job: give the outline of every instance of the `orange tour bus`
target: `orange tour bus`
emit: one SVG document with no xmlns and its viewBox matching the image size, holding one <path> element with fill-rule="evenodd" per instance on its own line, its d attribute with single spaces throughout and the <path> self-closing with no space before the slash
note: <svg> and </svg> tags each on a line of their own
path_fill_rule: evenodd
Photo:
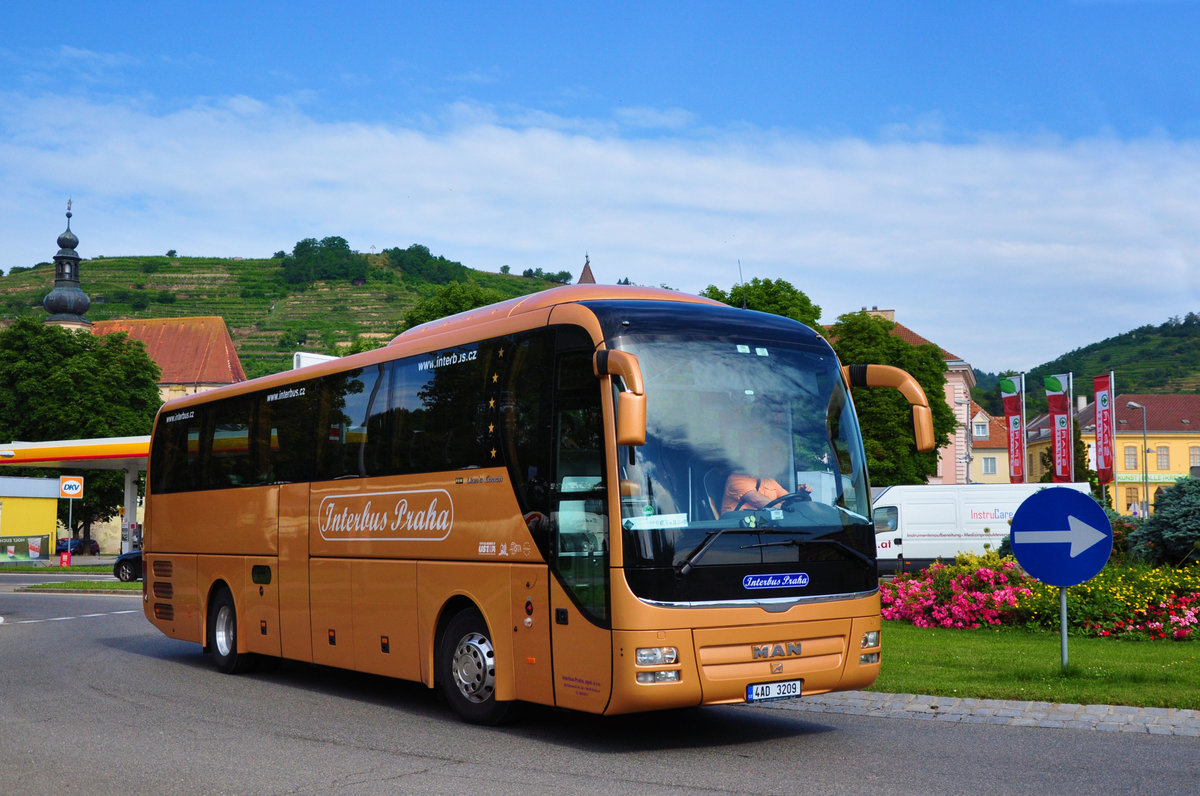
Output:
<svg viewBox="0 0 1200 796">
<path fill-rule="evenodd" d="M 159 411 L 152 434 L 144 528 L 144 609 L 148 620 L 169 637 L 201 643 L 221 672 L 247 671 L 261 660 L 284 658 L 422 682 L 442 691 L 455 712 L 471 723 L 498 723 L 521 701 L 608 715 L 685 706 L 754 702 L 866 687 L 880 671 L 880 605 L 867 471 L 850 385 L 898 388 L 911 405 L 918 449 L 933 448 L 932 424 L 925 394 L 911 376 L 891 366 L 841 366 L 825 339 L 796 321 L 661 289 L 577 284 L 469 311 L 406 331 L 382 348 L 169 401 Z"/>
</svg>

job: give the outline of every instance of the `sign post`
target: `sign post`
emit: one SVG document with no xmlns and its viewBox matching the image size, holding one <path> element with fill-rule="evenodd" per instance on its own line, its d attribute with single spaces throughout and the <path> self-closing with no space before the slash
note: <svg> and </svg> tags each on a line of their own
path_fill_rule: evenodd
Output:
<svg viewBox="0 0 1200 796">
<path fill-rule="evenodd" d="M 1097 502 L 1086 494 L 1062 487 L 1054 487 L 1035 492 L 1019 506 L 1012 520 L 1011 539 L 1013 552 L 1021 566 L 1033 577 L 1045 583 L 1059 587 L 1062 664 L 1064 671 L 1068 662 L 1067 639 L 1067 588 L 1088 581 L 1102 570 L 1111 555 L 1113 536 L 1112 528 L 1107 516 Z"/>
<path fill-rule="evenodd" d="M 62 475 L 60 479 L 60 498 L 65 498 L 69 500 L 68 521 L 68 538 L 65 552 L 60 557 L 60 567 L 69 567 L 71 559 L 70 544 L 73 521 L 73 503 L 75 499 L 82 498 L 84 490 L 84 480 L 82 476 L 72 476 Z"/>
</svg>

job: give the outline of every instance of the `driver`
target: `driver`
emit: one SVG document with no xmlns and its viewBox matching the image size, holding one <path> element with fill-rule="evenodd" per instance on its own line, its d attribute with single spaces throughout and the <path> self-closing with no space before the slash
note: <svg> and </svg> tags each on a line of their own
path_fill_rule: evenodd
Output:
<svg viewBox="0 0 1200 796">
<path fill-rule="evenodd" d="M 752 475 L 748 472 L 769 473 L 779 473 L 787 468 L 789 460 L 787 451 L 776 441 L 764 444 L 749 454 L 749 458 L 756 459 L 756 466 L 734 471 L 727 477 L 721 503 L 720 514 L 739 510 L 760 508 L 777 499 L 788 495 L 789 491 L 773 478 L 763 475 Z M 795 492 L 803 498 L 811 499 L 811 487 L 807 484 L 800 484 Z"/>
</svg>

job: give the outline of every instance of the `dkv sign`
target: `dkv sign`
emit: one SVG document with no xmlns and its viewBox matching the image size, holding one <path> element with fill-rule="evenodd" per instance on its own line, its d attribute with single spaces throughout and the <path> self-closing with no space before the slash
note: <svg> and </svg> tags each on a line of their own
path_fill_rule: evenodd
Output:
<svg viewBox="0 0 1200 796">
<path fill-rule="evenodd" d="M 82 476 L 60 476 L 60 498 L 75 499 L 82 499 L 84 492 L 84 480 Z"/>
</svg>

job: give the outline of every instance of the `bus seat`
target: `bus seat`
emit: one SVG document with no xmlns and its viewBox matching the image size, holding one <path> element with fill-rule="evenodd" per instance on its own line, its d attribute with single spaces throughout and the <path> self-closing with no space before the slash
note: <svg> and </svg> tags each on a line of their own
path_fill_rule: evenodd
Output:
<svg viewBox="0 0 1200 796">
<path fill-rule="evenodd" d="M 703 476 L 703 487 L 714 519 L 720 519 L 720 510 L 724 495 L 725 486 L 729 473 L 724 468 L 712 467 Z"/>
</svg>

